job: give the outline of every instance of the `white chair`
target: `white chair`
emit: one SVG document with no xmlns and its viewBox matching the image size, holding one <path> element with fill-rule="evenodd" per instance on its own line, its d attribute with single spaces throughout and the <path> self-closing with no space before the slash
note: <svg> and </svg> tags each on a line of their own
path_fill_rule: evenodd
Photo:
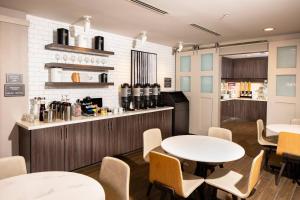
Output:
<svg viewBox="0 0 300 200">
<path fill-rule="evenodd" d="M 296 125 L 300 125 L 300 119 L 298 118 L 299 119 L 296 118 L 291 120 L 291 124 Z"/>
<path fill-rule="evenodd" d="M 235 199 L 239 198 L 244 199 L 248 198 L 260 178 L 260 174 L 264 151 L 262 150 L 254 159 L 252 163 L 250 172 L 249 177 L 246 177 L 234 171 L 233 171 L 226 169 L 218 169 L 208 177 L 205 181 L 207 184 L 217 189 L 220 189 L 227 192 L 232 194 L 234 200 Z M 247 181 L 247 186 L 243 188 L 243 181 Z"/>
<path fill-rule="evenodd" d="M 162 148 L 159 146 L 161 146 L 162 138 L 161 130 L 157 128 L 152 128 L 154 129 L 151 129 L 144 131 L 143 136 L 143 157 L 145 161 L 145 162 L 149 162 L 149 155 L 150 151 L 154 150 L 160 152 L 164 152 Z"/>
<path fill-rule="evenodd" d="M 10 157 L 0 158 L 0 180 L 2 179 L 20 175 L 27 174 L 26 165 L 24 157 L 20 156 L 12 156 Z"/>
<path fill-rule="evenodd" d="M 224 128 L 216 127 L 210 127 L 208 131 L 208 136 L 213 137 L 224 139 L 230 141 L 232 141 L 232 132 L 229 130 Z"/>
<path fill-rule="evenodd" d="M 259 144 L 265 148 L 266 148 L 265 163 L 265 167 L 268 168 L 268 163 L 270 155 L 274 150 L 274 153 L 277 146 L 277 144 L 275 143 L 270 142 L 264 139 L 263 137 L 264 125 L 263 120 L 259 119 L 258 121 L 257 119 L 257 139 Z"/>
<path fill-rule="evenodd" d="M 126 163 L 119 159 L 111 157 L 105 157 L 102 161 L 101 168 L 99 176 L 99 180 L 104 189 L 106 198 L 106 200 L 130 200 L 129 193 L 130 171 L 130 168 Z"/>
<path fill-rule="evenodd" d="M 275 147 L 278 145 L 274 143 L 268 141 L 263 138 L 264 124 L 262 120 L 260 119 L 258 120 L 257 121 L 257 135 L 258 143 L 263 146 L 270 146 Z"/>
</svg>

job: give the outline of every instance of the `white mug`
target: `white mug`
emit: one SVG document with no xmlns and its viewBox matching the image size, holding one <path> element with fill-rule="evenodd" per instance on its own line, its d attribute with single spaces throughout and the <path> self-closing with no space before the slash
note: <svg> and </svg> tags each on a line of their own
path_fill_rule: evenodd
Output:
<svg viewBox="0 0 300 200">
<path fill-rule="evenodd" d="M 124 112 L 124 108 L 120 107 L 119 106 L 118 111 L 119 113 L 123 113 Z"/>
<path fill-rule="evenodd" d="M 62 68 L 51 68 L 50 71 L 50 81 L 53 82 L 61 82 L 62 80 L 62 72 L 63 74 Z"/>
<path fill-rule="evenodd" d="M 114 108 L 113 110 L 113 114 L 118 114 L 119 110 L 118 108 Z"/>
</svg>

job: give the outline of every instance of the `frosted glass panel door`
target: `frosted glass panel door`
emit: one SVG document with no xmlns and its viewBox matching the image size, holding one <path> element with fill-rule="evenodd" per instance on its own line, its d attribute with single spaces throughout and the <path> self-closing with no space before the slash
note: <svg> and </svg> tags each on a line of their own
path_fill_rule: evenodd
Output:
<svg viewBox="0 0 300 200">
<path fill-rule="evenodd" d="M 284 47 L 278 47 L 277 50 L 277 67 L 280 68 L 295 68 L 297 63 L 297 46 L 288 46 Z"/>
<path fill-rule="evenodd" d="M 290 123 L 291 118 L 300 118 L 300 67 L 299 63 L 300 59 L 300 40 L 299 39 L 295 40 L 290 40 L 282 41 L 270 42 L 269 47 L 268 78 L 269 76 L 268 91 L 268 96 L 267 119 L 267 123 Z"/>
<path fill-rule="evenodd" d="M 213 69 L 213 54 L 211 53 L 207 53 L 209 54 L 202 54 L 201 57 L 201 71 L 212 71 Z"/>
<path fill-rule="evenodd" d="M 189 126 L 189 132 L 195 134 L 207 135 L 208 128 L 212 126 L 219 126 L 219 117 L 220 113 L 219 108 L 219 85 L 220 79 L 219 68 L 219 55 L 215 49 L 206 49 L 208 50 L 203 50 L 187 52 L 181 52 L 176 55 L 176 89 L 183 91 L 189 100 L 190 113 L 189 118 L 190 123 Z"/>
<path fill-rule="evenodd" d="M 190 72 L 191 70 L 191 56 L 180 56 L 180 72 Z"/>
<path fill-rule="evenodd" d="M 200 77 L 201 79 L 201 93 L 212 93 L 213 91 L 213 77 L 211 76 L 202 76 Z"/>
<path fill-rule="evenodd" d="M 190 92 L 191 90 L 191 77 L 189 76 L 181 76 L 180 79 L 180 87 L 181 91 L 186 92 Z"/>
<path fill-rule="evenodd" d="M 296 76 L 294 75 L 277 75 L 276 80 L 276 95 L 279 96 L 295 97 L 296 95 Z"/>
</svg>

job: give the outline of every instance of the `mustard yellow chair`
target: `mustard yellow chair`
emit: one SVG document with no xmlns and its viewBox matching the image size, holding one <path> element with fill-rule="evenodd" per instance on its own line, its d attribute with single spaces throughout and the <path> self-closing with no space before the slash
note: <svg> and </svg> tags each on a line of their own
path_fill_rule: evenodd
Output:
<svg viewBox="0 0 300 200">
<path fill-rule="evenodd" d="M 222 168 L 218 169 L 209 176 L 205 181 L 207 184 L 215 188 L 220 189 L 227 192 L 232 194 L 233 198 L 233 199 L 237 199 L 239 196 L 239 198 L 244 199 L 248 198 L 260 178 L 260 174 L 263 157 L 264 151 L 262 150 L 254 159 L 252 162 L 250 173 L 248 178 L 234 171 Z M 246 187 L 243 187 L 243 186 L 242 182 L 246 181 L 247 183 Z"/>
<path fill-rule="evenodd" d="M 300 165 L 300 134 L 295 133 L 281 132 L 280 134 L 279 132 L 278 144 L 276 152 L 277 155 L 282 156 L 283 160 L 280 171 L 275 182 L 277 186 L 279 182 L 287 163 L 292 163 L 299 167 Z M 299 173 L 299 168 L 296 168 L 294 172 L 292 173 Z M 294 179 L 299 185 L 298 177 L 295 176 Z"/>
<path fill-rule="evenodd" d="M 232 132 L 229 130 L 224 128 L 216 127 L 210 127 L 208 131 L 208 136 L 213 137 L 220 138 L 225 140 L 232 141 Z"/>
<path fill-rule="evenodd" d="M 102 161 L 101 168 L 99 176 L 99 180 L 104 189 L 105 193 L 106 200 L 128 200 L 130 199 L 129 194 L 130 172 L 130 168 L 126 163 L 119 159 L 111 157 L 105 157 Z"/>
<path fill-rule="evenodd" d="M 270 155 L 273 151 L 274 154 L 277 146 L 277 145 L 278 144 L 267 141 L 263 136 L 264 126 L 263 120 L 259 119 L 258 121 L 257 119 L 257 140 L 260 145 L 265 148 L 266 151 L 265 156 L 265 160 L 264 164 L 266 169 L 268 168 L 268 163 Z"/>
<path fill-rule="evenodd" d="M 172 199 L 175 199 L 177 197 L 186 198 L 190 196 L 204 181 L 204 179 L 195 175 L 182 172 L 181 167 L 180 161 L 176 158 L 169 155 L 164 154 L 157 152 L 151 151 L 149 155 L 150 159 L 150 172 L 149 176 L 150 182 L 160 188 L 164 189 L 162 195 L 166 195 L 166 190 L 172 194 Z"/>
<path fill-rule="evenodd" d="M 0 158 L 0 180 L 2 179 L 20 175 L 27 174 L 26 165 L 24 157 L 20 156 L 10 156 L 12 157 L 8 157 Z"/>
</svg>

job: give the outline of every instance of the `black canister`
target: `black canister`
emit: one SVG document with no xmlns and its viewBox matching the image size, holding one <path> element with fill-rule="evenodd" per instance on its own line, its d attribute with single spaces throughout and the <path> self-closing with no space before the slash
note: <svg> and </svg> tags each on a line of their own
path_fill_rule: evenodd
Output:
<svg viewBox="0 0 300 200">
<path fill-rule="evenodd" d="M 143 87 L 143 101 L 142 99 L 143 104 L 143 108 L 146 109 L 150 107 L 151 106 L 150 103 L 150 96 L 151 92 L 150 88 L 150 84 L 145 84 Z"/>
<path fill-rule="evenodd" d="M 131 94 L 131 88 L 129 84 L 125 83 L 121 85 L 121 104 L 122 106 L 125 110 L 126 111 L 130 110 Z"/>
<path fill-rule="evenodd" d="M 69 45 L 69 32 L 68 30 L 63 28 L 59 28 L 58 30 L 57 28 L 57 43 L 60 44 L 65 45 Z"/>
<path fill-rule="evenodd" d="M 135 84 L 133 88 L 133 101 L 134 109 L 135 109 L 139 110 L 141 107 L 141 85 L 139 84 Z"/>
<path fill-rule="evenodd" d="M 108 75 L 106 73 L 102 73 L 101 75 L 100 73 L 100 81 L 99 79 L 100 83 L 107 83 L 108 79 Z"/>
<path fill-rule="evenodd" d="M 95 36 L 94 40 L 95 42 L 95 49 L 100 50 L 104 50 L 104 37 L 100 36 Z"/>
</svg>

